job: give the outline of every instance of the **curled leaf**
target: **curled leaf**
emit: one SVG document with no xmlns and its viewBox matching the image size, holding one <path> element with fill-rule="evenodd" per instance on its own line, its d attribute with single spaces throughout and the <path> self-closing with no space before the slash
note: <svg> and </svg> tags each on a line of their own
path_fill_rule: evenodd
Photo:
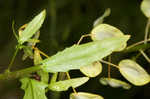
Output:
<svg viewBox="0 0 150 99">
<path fill-rule="evenodd" d="M 115 27 L 107 24 L 101 24 L 96 27 L 91 31 L 92 35 L 92 37 L 91 35 L 92 40 L 96 41 L 94 40 L 102 40 L 108 38 L 115 37 L 119 37 L 124 35 L 122 31 L 121 31 Z M 126 47 L 126 43 L 124 43 L 121 47 L 116 50 L 116 51 L 120 51 L 124 49 Z"/>
<path fill-rule="evenodd" d="M 77 78 L 66 80 L 60 81 L 52 83 L 50 83 L 49 88 L 50 89 L 54 91 L 64 91 L 69 90 L 67 89 L 71 87 L 75 88 L 80 86 L 88 81 L 90 79 L 87 77 L 79 77 L 81 78 Z"/>
<path fill-rule="evenodd" d="M 86 66 L 82 66 L 80 69 L 81 72 L 85 75 L 89 77 L 95 77 L 101 73 L 102 71 L 102 64 L 101 63 L 97 61 L 98 62 L 95 62 L 91 64 Z"/>
<path fill-rule="evenodd" d="M 83 92 L 77 92 L 79 93 L 74 93 L 70 94 L 70 99 L 104 99 L 102 96 L 95 94 Z"/>
<path fill-rule="evenodd" d="M 144 14 L 147 18 L 150 18 L 150 0 L 143 0 L 141 4 L 141 9 Z"/>
<path fill-rule="evenodd" d="M 124 60 L 122 60 L 119 64 L 119 68 L 120 72 L 128 81 L 137 86 L 141 86 L 146 84 L 150 82 L 150 76 L 149 75 L 140 65 L 133 61 L 128 59 Z"/>
<path fill-rule="evenodd" d="M 131 85 L 123 81 L 112 78 L 101 78 L 100 81 L 101 84 L 106 85 L 110 85 L 112 87 L 116 88 L 121 87 L 125 89 L 130 89 L 131 87 Z"/>
</svg>

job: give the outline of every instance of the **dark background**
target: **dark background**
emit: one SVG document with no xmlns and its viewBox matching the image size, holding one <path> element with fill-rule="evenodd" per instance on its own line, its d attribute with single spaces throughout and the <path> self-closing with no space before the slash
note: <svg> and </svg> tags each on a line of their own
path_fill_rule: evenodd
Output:
<svg viewBox="0 0 150 99">
<path fill-rule="evenodd" d="M 45 8 L 47 11 L 47 16 L 43 25 L 41 29 L 40 28 L 41 34 L 40 38 L 41 42 L 38 45 L 39 48 L 50 56 L 54 54 L 58 51 L 60 51 L 67 47 L 77 43 L 81 35 L 90 33 L 94 20 L 103 14 L 106 8 L 111 8 L 111 15 L 105 19 L 105 23 L 110 24 L 120 29 L 126 34 L 132 35 L 131 40 L 130 38 L 129 44 L 131 44 L 138 41 L 143 40 L 144 36 L 144 31 L 146 23 L 146 18 L 140 10 L 140 6 L 141 0 L 0 0 L 0 70 L 1 74 L 7 67 L 10 61 L 15 50 L 15 46 L 17 42 L 12 32 L 11 24 L 14 19 L 15 21 L 15 26 L 16 32 L 19 27 L 28 22 L 36 15 Z M 105 97 L 105 99 L 150 99 L 150 84 L 141 87 L 137 87 L 133 86 L 130 90 L 125 90 L 121 88 L 113 88 L 99 84 L 99 78 L 102 76 L 107 76 L 107 66 L 104 65 L 103 72 L 99 77 L 93 78 L 87 83 L 81 87 L 77 88 L 77 91 L 81 91 L 90 92 L 94 93 L 99 94 Z M 8 80 L 10 81 L 0 82 L 0 99 L 22 99 L 23 91 L 19 88 L 21 83 L 17 80 Z M 26 61 L 22 61 L 21 59 L 23 52 L 19 52 L 15 60 L 13 70 L 15 70 L 27 67 L 33 65 L 32 60 L 28 59 Z M 65 92 L 58 93 L 52 92 L 48 92 L 47 95 L 50 99 L 69 99 L 69 93 L 72 91 L 70 87 L 69 91 Z M 129 58 L 135 55 L 135 53 L 131 53 L 126 55 L 118 54 L 113 57 L 113 61 L 117 63 L 120 59 Z M 112 68 L 112 73 L 113 77 L 124 80 L 119 73 L 119 72 Z M 144 59 L 139 60 L 140 64 L 144 67 L 149 71 L 148 64 Z M 72 71 L 71 75 L 72 77 L 83 76 L 77 71 Z M 90 41 L 87 37 L 83 42 Z"/>
</svg>

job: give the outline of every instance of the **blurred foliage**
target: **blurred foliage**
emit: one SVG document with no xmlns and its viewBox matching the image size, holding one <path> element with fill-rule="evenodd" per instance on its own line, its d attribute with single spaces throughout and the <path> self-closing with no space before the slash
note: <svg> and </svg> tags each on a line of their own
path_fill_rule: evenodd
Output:
<svg viewBox="0 0 150 99">
<path fill-rule="evenodd" d="M 93 23 L 97 18 L 103 14 L 106 8 L 111 8 L 111 15 L 105 19 L 104 23 L 108 23 L 118 28 L 125 33 L 133 35 L 132 36 L 129 43 L 130 44 L 144 39 L 144 30 L 146 23 L 146 18 L 140 10 L 140 6 L 141 0 L 36 0 L 0 0 L 0 46 L 0 71 L 2 72 L 8 65 L 14 51 L 17 43 L 14 36 L 12 32 L 11 25 L 13 20 L 15 20 L 15 28 L 18 32 L 19 27 L 28 22 L 43 9 L 47 9 L 47 16 L 45 21 L 40 31 L 41 33 L 40 40 L 42 41 L 38 45 L 40 49 L 49 55 L 52 55 L 68 46 L 75 44 L 80 39 L 81 35 L 90 33 L 91 29 L 92 29 Z M 113 89 L 108 86 L 104 86 L 100 85 L 98 81 L 99 77 L 95 77 L 97 78 L 92 79 L 86 84 L 76 90 L 83 91 L 87 91 L 91 92 L 105 96 L 105 99 L 143 99 L 150 96 L 149 92 L 149 88 L 150 84 L 142 87 L 134 87 L 130 90 L 126 91 L 122 89 Z M 19 90 L 20 83 L 15 81 L 4 82 L 0 81 L 0 99 L 20 99 L 23 95 L 23 91 Z M 14 70 L 24 68 L 23 66 L 29 66 L 33 64 L 30 60 L 23 62 L 21 60 L 22 52 L 20 52 L 15 61 L 15 66 Z M 51 97 L 60 97 L 60 99 L 69 99 L 69 94 L 72 90 L 70 89 L 69 91 L 60 93 L 50 92 L 48 93 L 49 99 L 55 99 Z M 112 75 L 121 79 L 123 78 L 116 72 L 112 71 Z M 78 72 L 74 71 L 71 76 L 74 77 L 82 74 Z M 116 62 L 122 55 L 119 54 L 119 56 L 114 56 L 113 61 Z M 102 75 L 106 75 L 107 71 L 105 67 Z M 126 55 L 130 58 L 130 55 L 135 55 L 134 53 Z M 83 42 L 89 40 L 87 37 Z M 141 64 L 146 65 L 146 62 Z M 116 69 L 111 69 L 114 70 Z"/>
</svg>

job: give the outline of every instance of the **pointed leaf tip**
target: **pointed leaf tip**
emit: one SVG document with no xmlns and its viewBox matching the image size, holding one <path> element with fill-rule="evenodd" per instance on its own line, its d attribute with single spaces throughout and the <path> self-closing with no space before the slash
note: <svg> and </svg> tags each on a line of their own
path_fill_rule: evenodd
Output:
<svg viewBox="0 0 150 99">
<path fill-rule="evenodd" d="M 45 19 L 46 14 L 46 10 L 43 10 L 43 11 L 33 18 L 28 24 L 24 30 L 25 31 L 22 31 L 21 35 L 19 37 L 19 42 L 18 40 L 19 44 L 24 44 L 22 43 L 29 41 L 27 40 L 31 39 L 32 36 L 39 30 L 43 23 Z"/>
</svg>

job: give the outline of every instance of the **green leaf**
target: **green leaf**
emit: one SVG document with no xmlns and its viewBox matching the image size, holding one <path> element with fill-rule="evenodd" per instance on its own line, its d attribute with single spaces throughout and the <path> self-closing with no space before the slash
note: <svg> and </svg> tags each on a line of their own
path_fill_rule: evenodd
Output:
<svg viewBox="0 0 150 99">
<path fill-rule="evenodd" d="M 21 90 L 22 88 L 25 92 L 25 94 L 23 98 L 24 99 L 47 99 L 47 97 L 45 95 L 45 88 L 49 85 L 46 85 L 46 84 L 33 79 L 27 78 L 23 78 L 20 80 L 22 83 Z"/>
<path fill-rule="evenodd" d="M 42 25 L 42 24 L 44 21 L 46 15 L 46 11 L 44 10 L 39 14 L 30 22 L 29 23 L 25 29 L 24 32 L 23 30 L 19 37 L 19 42 L 18 40 L 19 44 L 22 44 L 27 41 L 39 30 Z"/>
<path fill-rule="evenodd" d="M 70 99 L 104 99 L 102 96 L 95 94 L 83 92 L 77 92 L 79 93 L 74 93 L 70 94 Z"/>
<path fill-rule="evenodd" d="M 105 17 L 109 16 L 111 12 L 111 9 L 109 8 L 107 8 L 104 13 L 104 14 L 94 21 L 93 27 L 99 26 L 98 25 L 103 23 Z"/>
<path fill-rule="evenodd" d="M 79 69 L 83 66 L 85 66 L 92 63 L 96 61 L 98 61 L 105 57 L 109 55 L 114 51 L 122 46 L 122 44 L 126 43 L 130 36 L 127 35 L 127 36 L 114 37 L 106 39 L 100 41 L 96 41 L 84 44 L 79 45 L 75 45 L 69 48 L 67 48 L 63 51 L 62 52 L 58 52 L 56 55 L 52 56 L 51 57 L 46 59 L 41 62 L 41 65 L 43 65 L 43 68 L 41 68 L 45 71 L 54 73 L 59 72 L 65 72 L 70 70 Z"/>
<path fill-rule="evenodd" d="M 112 78 L 100 78 L 100 83 L 104 85 L 110 85 L 112 87 L 116 88 L 121 87 L 125 89 L 130 89 L 131 87 L 131 85 L 123 81 Z"/>
<path fill-rule="evenodd" d="M 144 14 L 147 18 L 150 18 L 150 0 L 143 0 L 141 4 L 141 9 Z"/>
<path fill-rule="evenodd" d="M 122 60 L 119 64 L 119 68 L 120 72 L 128 81 L 137 86 L 141 86 L 146 84 L 150 82 L 150 76 L 149 75 L 140 65 L 133 61 L 128 59 L 124 59 L 126 60 Z"/>
<path fill-rule="evenodd" d="M 79 77 L 81 78 L 77 78 L 66 80 L 60 81 L 53 83 L 52 82 L 49 86 L 49 90 L 50 89 L 54 91 L 64 91 L 69 90 L 67 89 L 71 87 L 75 88 L 80 86 L 88 81 L 90 79 L 87 77 Z"/>
<path fill-rule="evenodd" d="M 37 71 L 37 74 L 41 77 L 41 81 L 45 83 L 48 83 L 49 77 L 49 76 L 48 72 L 42 71 L 44 70 L 41 70 Z M 34 64 L 37 65 L 42 61 L 42 59 L 38 50 L 34 50 Z"/>
<path fill-rule="evenodd" d="M 95 62 L 91 64 L 86 66 L 82 66 L 80 69 L 81 72 L 85 75 L 89 77 L 95 77 L 99 75 L 102 71 L 102 64 L 99 62 Z"/>
<path fill-rule="evenodd" d="M 115 37 L 119 37 L 124 35 L 122 31 L 121 31 L 115 27 L 107 24 L 101 24 L 97 26 L 93 29 L 92 28 L 91 35 L 92 33 L 91 37 L 93 41 L 99 40 L 103 40 L 107 38 Z M 126 41 L 121 47 L 116 50 L 116 51 L 120 51 L 123 50 L 126 46 Z"/>
</svg>

